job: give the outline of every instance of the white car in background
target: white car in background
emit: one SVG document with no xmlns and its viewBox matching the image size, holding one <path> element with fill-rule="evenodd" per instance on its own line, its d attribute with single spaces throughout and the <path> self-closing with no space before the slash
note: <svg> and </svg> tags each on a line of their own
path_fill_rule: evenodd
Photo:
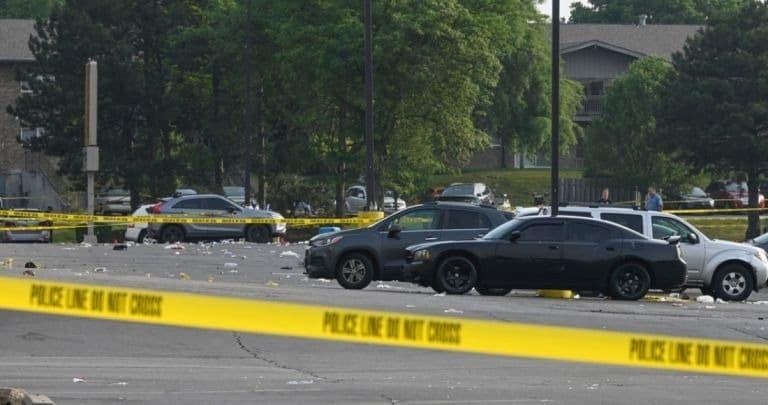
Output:
<svg viewBox="0 0 768 405">
<path fill-rule="evenodd" d="M 752 292 L 765 287 L 768 280 L 768 258 L 765 250 L 753 246 L 726 241 L 711 239 L 695 227 L 681 218 L 667 213 L 655 211 L 646 211 L 624 208 L 593 206 L 564 206 L 559 208 L 559 215 L 582 216 L 595 218 L 617 223 L 653 239 L 666 239 L 672 236 L 680 236 L 680 246 L 688 268 L 686 287 L 700 288 L 703 293 L 728 301 L 742 301 L 748 298 Z M 545 207 L 539 215 L 550 215 L 549 207 Z"/>
<path fill-rule="evenodd" d="M 365 186 L 355 186 L 349 187 L 346 192 L 345 203 L 345 211 L 348 213 L 356 213 L 360 211 L 363 211 L 367 203 L 367 194 Z M 382 209 L 387 215 L 403 209 L 407 207 L 406 202 L 400 198 L 398 198 L 395 204 L 394 193 L 388 190 L 384 194 L 383 205 Z"/>
<path fill-rule="evenodd" d="M 148 224 L 146 223 L 136 223 L 134 224 L 128 224 L 125 234 L 125 240 L 134 242 L 139 243 L 143 243 L 145 238 L 147 234 Z M 132 216 L 149 216 L 147 209 L 152 207 L 154 205 L 144 205 L 140 206 L 137 210 L 133 212 Z"/>
</svg>

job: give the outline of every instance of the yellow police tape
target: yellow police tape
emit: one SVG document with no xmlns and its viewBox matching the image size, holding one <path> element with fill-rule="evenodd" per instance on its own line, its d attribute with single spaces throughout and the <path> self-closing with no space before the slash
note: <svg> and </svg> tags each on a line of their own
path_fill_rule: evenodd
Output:
<svg viewBox="0 0 768 405">
<path fill-rule="evenodd" d="M 531 358 L 754 377 L 768 377 L 768 345 L 717 340 L 527 324 L 333 307 L 324 307 L 292 303 L 243 299 L 204 295 L 0 277 L 0 308 L 12 310 L 130 322 L 287 336 L 335 341 Z"/>
<path fill-rule="evenodd" d="M 216 216 L 204 217 L 198 217 L 182 215 L 157 215 L 135 216 L 115 216 L 68 214 L 32 211 L 0 210 L 0 217 L 27 218 L 53 220 L 59 222 L 82 222 L 105 223 L 164 223 L 187 224 L 285 224 L 293 226 L 336 225 L 366 225 L 375 222 L 379 218 L 367 217 L 337 218 L 241 218 Z"/>
</svg>

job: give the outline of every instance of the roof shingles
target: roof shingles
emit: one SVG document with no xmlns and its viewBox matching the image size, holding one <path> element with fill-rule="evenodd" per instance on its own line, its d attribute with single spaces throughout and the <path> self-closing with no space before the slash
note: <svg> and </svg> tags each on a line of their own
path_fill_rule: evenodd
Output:
<svg viewBox="0 0 768 405">
<path fill-rule="evenodd" d="M 653 24 L 643 25 L 595 24 L 560 24 L 560 41 L 561 49 L 565 52 L 572 48 L 577 48 L 582 44 L 597 41 L 636 52 L 648 56 L 658 56 L 670 61 L 673 53 L 682 50 L 687 38 L 696 34 L 702 26 L 698 25 L 657 25 Z"/>
<path fill-rule="evenodd" d="M 31 62 L 35 60 L 33 55 L 29 48 L 28 44 L 30 36 L 35 33 L 34 26 L 35 20 L 9 19 L 0 19 L 0 62 Z"/>
</svg>

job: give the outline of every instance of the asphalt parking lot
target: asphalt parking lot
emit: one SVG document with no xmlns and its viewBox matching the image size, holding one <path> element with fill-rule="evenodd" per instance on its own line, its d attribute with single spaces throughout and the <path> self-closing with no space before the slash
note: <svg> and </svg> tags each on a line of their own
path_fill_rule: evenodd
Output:
<svg viewBox="0 0 768 405">
<path fill-rule="evenodd" d="M 0 311 L 0 386 L 13 386 L 50 396 L 57 404 L 109 403 L 317 403 L 428 404 L 559 403 L 563 404 L 624 403 L 745 403 L 766 404 L 768 391 L 762 380 L 557 362 L 314 341 L 303 339 L 132 324 Z M 621 302 L 594 298 L 571 300 L 537 298 L 531 291 L 515 291 L 507 297 L 441 296 L 427 289 L 396 282 L 375 282 L 364 291 L 342 290 L 335 281 L 306 279 L 300 261 L 305 245 L 296 244 L 287 246 L 228 243 L 185 245 L 183 250 L 173 250 L 161 245 L 140 245 L 116 252 L 111 245 L 0 245 L 0 259 L 13 258 L 13 265 L 0 268 L 0 275 L 21 276 L 24 263 L 31 260 L 40 266 L 34 273 L 39 278 L 328 305 L 497 320 L 757 342 L 768 341 L 768 290 L 751 296 L 749 302 L 704 304 L 661 297 L 662 301 Z M 686 293 L 694 297 L 699 291 L 691 290 Z"/>
</svg>

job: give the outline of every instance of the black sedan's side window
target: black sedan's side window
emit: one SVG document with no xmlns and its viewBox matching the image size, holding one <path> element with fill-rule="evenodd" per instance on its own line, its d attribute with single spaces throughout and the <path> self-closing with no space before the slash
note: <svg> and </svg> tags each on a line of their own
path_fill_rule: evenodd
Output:
<svg viewBox="0 0 768 405">
<path fill-rule="evenodd" d="M 447 210 L 448 217 L 445 229 L 451 229 L 455 230 L 466 229 L 490 229 L 491 225 L 489 220 L 485 214 L 478 212 L 463 210 Z"/>
<path fill-rule="evenodd" d="M 551 224 L 536 224 L 527 227 L 521 231 L 521 235 L 518 241 L 529 242 L 543 242 L 562 241 L 562 225 L 553 223 Z"/>
<path fill-rule="evenodd" d="M 591 224 L 574 222 L 567 224 L 566 233 L 566 240 L 572 242 L 602 243 L 612 238 L 610 230 L 600 226 Z"/>
</svg>

